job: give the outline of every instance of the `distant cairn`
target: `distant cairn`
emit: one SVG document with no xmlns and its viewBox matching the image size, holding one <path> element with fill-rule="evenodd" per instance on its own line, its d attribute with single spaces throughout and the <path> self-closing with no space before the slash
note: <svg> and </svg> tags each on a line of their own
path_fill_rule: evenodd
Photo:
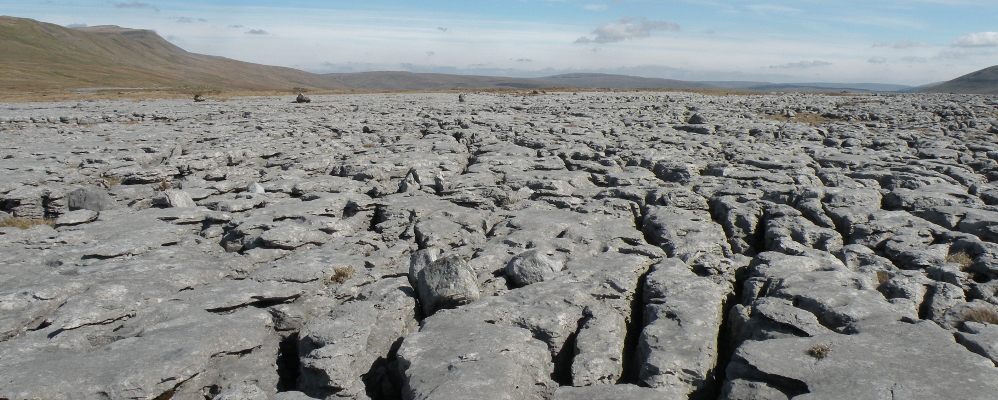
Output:
<svg viewBox="0 0 998 400">
<path fill-rule="evenodd" d="M 195 103 L 196 102 L 203 102 L 207 100 L 206 98 L 199 94 L 196 94 L 193 99 Z"/>
<path fill-rule="evenodd" d="M 303 94 L 299 93 L 296 98 L 295 102 L 298 103 L 310 103 L 311 99 Z"/>
</svg>

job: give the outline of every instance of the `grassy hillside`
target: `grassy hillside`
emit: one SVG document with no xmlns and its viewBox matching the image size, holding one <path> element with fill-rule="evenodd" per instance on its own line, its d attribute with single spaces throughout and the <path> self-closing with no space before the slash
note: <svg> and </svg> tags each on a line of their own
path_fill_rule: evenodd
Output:
<svg viewBox="0 0 998 400">
<path fill-rule="evenodd" d="M 349 89 L 345 86 L 318 75 L 289 68 L 266 66 L 217 57 L 190 53 L 170 43 L 151 31 L 106 26 L 72 29 L 22 18 L 0 17 L 0 89 L 11 91 L 83 88 L 90 87 L 176 87 L 185 86 L 263 90 L 302 88 L 332 90 Z"/>
<path fill-rule="evenodd" d="M 998 94 L 998 66 L 993 66 L 957 78 L 949 81 L 920 90 L 921 93 L 946 93 L 969 94 Z"/>
</svg>

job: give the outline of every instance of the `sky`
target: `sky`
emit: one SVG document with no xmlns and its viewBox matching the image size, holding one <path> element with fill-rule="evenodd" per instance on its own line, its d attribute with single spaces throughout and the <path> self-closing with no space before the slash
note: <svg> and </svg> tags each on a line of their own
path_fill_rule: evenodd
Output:
<svg viewBox="0 0 998 400">
<path fill-rule="evenodd" d="M 735 81 L 878 83 L 920 85 L 945 81 L 998 63 L 998 0 L 899 0 L 829 1 L 807 0 L 577 0 L 311 1 L 289 0 L 212 1 L 124 0 L 5 0 L 0 6 L 0 15 L 28 18 L 70 27 L 108 25 L 151 30 L 188 51 L 257 63 L 290 67 L 320 73 L 384 70 L 531 77 L 577 72 L 598 72 L 684 80 Z"/>
</svg>

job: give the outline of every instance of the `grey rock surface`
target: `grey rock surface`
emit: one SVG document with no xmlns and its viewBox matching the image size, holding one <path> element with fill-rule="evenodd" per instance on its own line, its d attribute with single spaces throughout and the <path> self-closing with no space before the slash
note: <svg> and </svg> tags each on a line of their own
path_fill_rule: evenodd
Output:
<svg viewBox="0 0 998 400">
<path fill-rule="evenodd" d="M 397 349 L 398 342 L 417 328 L 415 299 L 405 280 L 400 278 L 391 278 L 376 283 L 356 300 L 339 305 L 326 315 L 315 318 L 304 325 L 299 332 L 298 352 L 301 359 L 301 373 L 296 386 L 304 392 L 320 398 L 335 394 L 340 397 L 353 397 L 367 395 L 363 379 L 364 375 L 382 374 L 387 365 L 379 365 L 379 359 Z"/>
<path fill-rule="evenodd" d="M 80 210 L 102 211 L 112 209 L 117 205 L 114 199 L 105 191 L 95 187 L 85 187 L 73 191 L 68 194 L 66 201 L 69 211 Z"/>
<path fill-rule="evenodd" d="M 639 366 L 638 375 L 641 383 L 665 393 L 670 397 L 702 397 L 709 389 L 708 385 L 715 384 L 717 371 L 714 370 L 719 356 L 718 342 L 724 307 L 732 290 L 726 282 L 720 284 L 708 277 L 700 277 L 693 273 L 690 267 L 677 258 L 669 258 L 653 266 L 646 278 L 644 292 L 645 313 L 643 319 L 644 326 L 637 344 L 636 357 Z"/>
<path fill-rule="evenodd" d="M 616 312 L 599 308 L 587 310 L 585 318 L 575 338 L 575 352 L 571 367 L 572 383 L 576 387 L 612 385 L 621 379 L 624 368 L 624 352 L 627 329 L 627 321 L 625 317 Z"/>
<path fill-rule="evenodd" d="M 484 322 L 475 322 L 458 319 L 448 319 L 407 337 L 398 352 L 399 366 L 405 378 L 405 385 L 401 391 L 403 399 L 464 399 L 471 393 L 488 393 L 490 397 L 500 399 L 543 399 L 549 397 L 558 385 L 550 379 L 552 366 L 548 349 L 544 343 L 534 338 L 530 331 L 522 328 L 498 326 Z"/>
<path fill-rule="evenodd" d="M 453 308 L 476 301 L 480 298 L 480 292 L 475 274 L 459 255 L 451 254 L 432 262 L 418 273 L 418 290 L 420 303 L 426 315 L 430 315 L 439 309 L 448 308 Z"/>
<path fill-rule="evenodd" d="M 958 397 L 972 399 L 990 398 L 998 388 L 998 380 L 994 375 L 994 363 L 953 342 L 951 334 L 930 322 L 923 322 L 918 324 L 892 323 L 854 335 L 830 335 L 807 338 L 791 338 L 745 342 L 734 355 L 732 363 L 728 367 L 728 380 L 775 382 L 779 389 L 790 398 L 861 398 L 868 399 L 888 397 L 909 399 Z M 945 373 L 945 380 L 933 376 Z"/>
<path fill-rule="evenodd" d="M 506 266 L 504 271 L 515 286 L 520 287 L 539 282 L 549 279 L 562 270 L 564 267 L 561 261 L 553 258 L 541 251 L 534 249 L 517 255 L 512 258 Z"/>
<path fill-rule="evenodd" d="M 595 400 L 618 399 L 650 400 L 663 399 L 663 394 L 656 390 L 629 384 L 622 384 L 620 385 L 604 385 L 580 387 L 559 387 L 555 393 L 553 399 L 558 400 Z"/>
<path fill-rule="evenodd" d="M 167 189 L 152 198 L 152 204 L 164 207 L 195 207 L 197 206 L 189 194 L 181 190 L 173 189 Z"/>
<path fill-rule="evenodd" d="M 56 219 L 55 224 L 58 226 L 62 226 L 77 225 L 85 223 L 92 222 L 97 219 L 98 213 L 94 211 L 86 209 L 79 209 L 81 210 L 70 211 L 61 215 Z"/>
<path fill-rule="evenodd" d="M 0 378 L 0 398 L 87 399 L 336 399 L 458 399 L 473 393 L 508 399 L 665 398 L 673 399 L 996 398 L 998 310 L 998 146 L 994 142 L 998 103 L 989 96 L 898 94 L 831 96 L 798 93 L 718 96 L 670 92 L 540 92 L 440 93 L 315 95 L 302 105 L 293 96 L 238 98 L 218 102 L 105 100 L 0 104 Z"/>
</svg>

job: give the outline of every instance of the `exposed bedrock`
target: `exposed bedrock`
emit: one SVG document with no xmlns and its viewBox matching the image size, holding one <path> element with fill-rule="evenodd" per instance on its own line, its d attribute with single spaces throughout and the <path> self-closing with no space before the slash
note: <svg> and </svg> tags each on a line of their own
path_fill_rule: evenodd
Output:
<svg viewBox="0 0 998 400">
<path fill-rule="evenodd" d="M 828 96 L 808 94 L 729 96 L 659 92 L 314 95 L 301 104 L 287 98 L 23 103 L 0 106 L 0 399 L 206 399 L 223 400 L 386 399 L 994 399 L 998 383 L 998 102 L 987 96 L 927 95 Z"/>
</svg>

